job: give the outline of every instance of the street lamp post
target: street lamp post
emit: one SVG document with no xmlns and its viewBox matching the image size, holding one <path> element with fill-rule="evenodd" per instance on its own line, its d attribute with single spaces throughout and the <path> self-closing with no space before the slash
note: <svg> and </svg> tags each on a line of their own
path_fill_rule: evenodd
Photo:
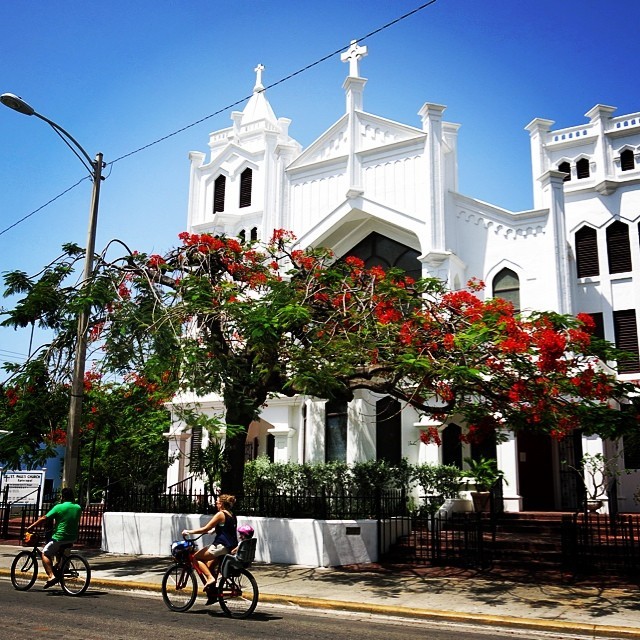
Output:
<svg viewBox="0 0 640 640">
<path fill-rule="evenodd" d="M 50 125 L 82 163 L 89 172 L 93 182 L 83 277 L 81 287 L 86 286 L 92 276 L 101 181 L 103 181 L 102 170 L 105 166 L 102 153 L 97 153 L 93 160 L 79 143 L 59 125 L 35 111 L 31 106 L 19 97 L 10 93 L 0 94 L 0 102 L 11 109 L 28 116 L 35 116 Z M 63 485 L 71 488 L 75 487 L 78 466 L 80 425 L 82 416 L 87 339 L 87 327 L 89 318 L 90 304 L 83 308 L 78 317 L 76 346 L 67 429 L 66 448 L 64 460 L 62 481 Z"/>
</svg>

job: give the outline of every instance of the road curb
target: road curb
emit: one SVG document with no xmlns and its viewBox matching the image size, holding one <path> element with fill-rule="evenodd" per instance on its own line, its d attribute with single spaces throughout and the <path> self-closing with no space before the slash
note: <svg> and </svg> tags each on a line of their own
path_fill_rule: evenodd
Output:
<svg viewBox="0 0 640 640">
<path fill-rule="evenodd" d="M 525 629 L 552 632 L 565 632 L 582 633 L 594 638 L 638 638 L 638 630 L 634 628 L 604 625 L 534 619 L 473 613 L 463 613 L 454 611 L 422 609 L 398 606 L 380 605 L 312 597 L 264 593 L 260 593 L 260 601 L 265 603 L 295 606 L 302 608 L 337 610 L 360 613 L 448 622 L 494 626 L 516 629 Z M 161 586 L 156 583 L 105 579 L 92 577 L 90 586 L 126 591 L 138 591 L 161 592 Z M 0 569 L 0 576 L 10 577 L 10 570 Z"/>
</svg>

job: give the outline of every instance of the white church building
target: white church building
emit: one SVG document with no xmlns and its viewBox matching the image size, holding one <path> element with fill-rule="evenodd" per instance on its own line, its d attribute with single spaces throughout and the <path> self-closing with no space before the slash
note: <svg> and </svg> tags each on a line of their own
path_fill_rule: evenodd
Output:
<svg viewBox="0 0 640 640">
<path fill-rule="evenodd" d="M 268 240 L 276 228 L 291 230 L 303 246 L 329 246 L 338 256 L 357 255 L 369 265 L 399 266 L 416 275 L 439 277 L 452 289 L 459 289 L 473 276 L 486 282 L 485 296 L 508 297 L 517 308 L 593 314 L 599 335 L 638 355 L 638 312 L 640 300 L 640 112 L 616 117 L 614 108 L 598 104 L 587 112 L 585 123 L 555 131 L 551 120 L 535 118 L 525 127 L 530 136 L 534 209 L 514 212 L 458 193 L 458 124 L 445 121 L 443 104 L 418 104 L 416 123 L 404 124 L 365 111 L 365 79 L 360 75 L 366 48 L 354 42 L 341 58 L 347 65 L 344 114 L 306 149 L 289 135 L 290 119 L 276 116 L 263 89 L 261 64 L 256 69 L 256 85 L 244 110 L 231 113 L 231 127 L 210 133 L 207 152 L 191 151 L 188 231 Z M 264 453 L 277 462 L 361 461 L 376 458 L 462 465 L 464 457 L 488 453 L 496 457 L 507 481 L 504 492 L 506 510 L 567 510 L 576 506 L 575 476 L 561 461 L 577 461 L 585 452 L 613 454 L 617 445 L 579 434 L 560 443 L 544 435 L 510 434 L 506 441 L 483 450 L 459 442 L 465 424 L 425 422 L 411 407 L 396 411 L 393 399 L 362 392 L 346 406 L 333 405 L 315 397 L 271 398 L 247 436 L 247 460 Z M 175 416 L 169 438 L 172 460 L 167 479 L 170 486 L 189 477 L 188 454 L 192 446 L 201 446 L 201 434 L 194 434 Z M 640 471 L 620 476 L 619 511 L 640 511 L 632 496 L 640 483 Z M 640 438 L 624 445 L 624 464 L 629 470 L 640 468 Z M 443 445 L 420 443 L 419 435 L 424 426 L 438 426 Z M 224 414 L 219 397 L 200 397 L 196 402 L 205 413 Z M 628 379 L 640 378 L 640 363 L 637 358 L 622 365 L 620 375 Z"/>
</svg>

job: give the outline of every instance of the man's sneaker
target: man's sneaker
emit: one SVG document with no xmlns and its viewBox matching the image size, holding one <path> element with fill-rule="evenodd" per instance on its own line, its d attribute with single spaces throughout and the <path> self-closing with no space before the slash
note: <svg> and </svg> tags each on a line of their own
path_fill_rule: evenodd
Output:
<svg viewBox="0 0 640 640">
<path fill-rule="evenodd" d="M 47 589 L 56 584 L 59 582 L 59 578 L 54 576 L 54 577 L 48 580 L 45 584 L 43 588 Z"/>
</svg>

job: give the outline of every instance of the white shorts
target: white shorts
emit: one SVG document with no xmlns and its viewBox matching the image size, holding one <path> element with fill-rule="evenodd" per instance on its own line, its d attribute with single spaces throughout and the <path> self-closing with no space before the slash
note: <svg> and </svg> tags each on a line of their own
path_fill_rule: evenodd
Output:
<svg viewBox="0 0 640 640">
<path fill-rule="evenodd" d="M 220 557 L 225 555 L 229 553 L 229 549 L 223 545 L 219 544 L 213 544 L 209 546 L 208 551 L 209 554 L 215 557 Z"/>
<path fill-rule="evenodd" d="M 43 548 L 42 554 L 46 556 L 53 561 L 55 557 L 61 555 L 61 551 L 72 546 L 73 543 L 69 542 L 61 542 L 54 540 L 50 540 Z"/>
</svg>

